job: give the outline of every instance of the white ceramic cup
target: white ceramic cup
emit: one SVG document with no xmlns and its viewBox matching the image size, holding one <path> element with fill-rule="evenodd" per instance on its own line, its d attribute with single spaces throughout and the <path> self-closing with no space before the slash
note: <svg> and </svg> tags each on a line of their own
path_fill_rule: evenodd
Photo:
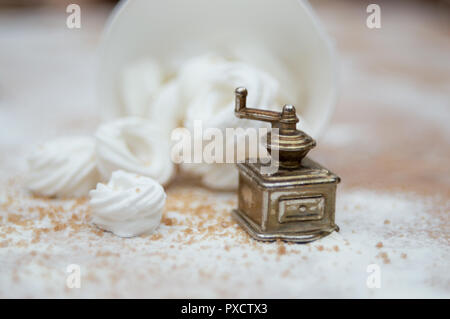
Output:
<svg viewBox="0 0 450 319">
<path fill-rule="evenodd" d="M 316 139 L 328 123 L 334 107 L 336 95 L 336 67 L 334 49 L 320 22 L 307 2 L 294 0 L 122 0 L 113 11 L 101 40 L 97 91 L 103 119 L 121 116 L 121 104 L 119 84 L 122 70 L 131 62 L 144 58 L 151 58 L 162 63 L 179 63 L 198 55 L 209 52 L 232 54 L 240 59 L 266 71 L 276 78 L 293 99 L 285 103 L 295 105 L 305 123 L 298 123 L 300 127 Z"/>
</svg>

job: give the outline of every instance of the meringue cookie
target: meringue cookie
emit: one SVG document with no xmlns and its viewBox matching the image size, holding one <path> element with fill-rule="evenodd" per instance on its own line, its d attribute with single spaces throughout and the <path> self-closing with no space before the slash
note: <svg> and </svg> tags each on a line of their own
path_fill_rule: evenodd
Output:
<svg viewBox="0 0 450 319">
<path fill-rule="evenodd" d="M 132 117 L 127 117 L 104 124 L 99 127 L 95 135 L 96 139 L 96 150 L 98 166 L 100 172 L 105 179 L 108 179 L 113 171 L 121 169 L 141 175 L 148 176 L 153 178 L 162 184 L 168 183 L 174 172 L 174 165 L 170 157 L 170 141 L 168 137 L 150 121 L 142 118 Z"/>
<path fill-rule="evenodd" d="M 152 233 L 158 226 L 161 220 L 162 214 L 166 199 L 166 195 L 162 186 L 154 180 L 150 178 L 119 170 L 112 173 L 110 181 L 106 184 L 99 183 L 95 190 L 89 191 L 90 199 L 89 203 L 92 211 L 92 222 L 99 227 L 105 230 L 110 231 L 121 237 L 130 237 Z"/>
<path fill-rule="evenodd" d="M 183 112 L 181 111 L 183 104 L 179 100 L 178 85 L 177 81 L 173 81 L 161 86 L 161 87 L 152 104 L 150 105 L 148 113 L 148 119 L 156 126 L 168 136 L 170 136 L 171 132 L 182 123 L 182 116 Z"/>
<path fill-rule="evenodd" d="M 180 124 L 193 133 L 196 120 L 202 121 L 204 128 L 219 128 L 224 133 L 227 128 L 235 128 L 240 127 L 251 128 L 270 127 L 267 123 L 256 121 L 238 119 L 234 113 L 234 89 L 239 86 L 245 86 L 249 91 L 247 103 L 250 107 L 281 110 L 281 101 L 290 101 L 280 89 L 280 82 L 264 71 L 244 62 L 230 60 L 215 54 L 206 54 L 183 62 L 169 71 L 150 60 L 135 63 L 126 69 L 122 86 L 122 95 L 124 96 L 125 114 L 145 116 L 150 120 L 153 126 L 161 132 L 161 139 L 169 141 L 170 132 Z M 232 189 L 236 188 L 237 182 L 231 180 L 237 174 L 233 165 L 226 165 L 217 163 L 205 164 L 181 164 L 182 170 L 201 177 L 205 185 L 212 188 L 222 188 Z M 99 154 L 100 169 L 104 175 L 110 174 L 112 170 L 125 167 L 121 164 L 105 170 L 102 164 L 102 155 Z M 234 142 L 227 142 L 223 144 L 222 154 L 226 154 L 235 146 Z M 164 183 L 152 173 L 145 173 L 127 168 L 127 170 L 154 177 Z M 209 142 L 201 140 L 191 143 L 197 145 L 204 145 Z M 204 137 L 194 136 L 198 139 Z M 245 135 L 238 138 L 245 138 Z"/>
<path fill-rule="evenodd" d="M 100 178 L 96 165 L 95 154 L 95 142 L 93 138 L 87 137 L 62 137 L 48 142 L 35 148 L 28 159 L 29 172 L 26 178 L 26 186 L 33 192 L 40 195 L 62 197 L 78 197 L 87 195 L 90 190 L 95 187 Z"/>
<path fill-rule="evenodd" d="M 186 106 L 184 126 L 192 132 L 196 120 L 201 120 L 205 128 L 220 128 L 225 135 L 226 128 L 236 128 L 241 127 L 249 128 L 270 127 L 267 123 L 256 121 L 238 119 L 234 113 L 234 91 L 236 87 L 243 86 L 247 88 L 249 92 L 247 105 L 250 107 L 277 110 L 281 110 L 281 105 L 278 101 L 281 97 L 279 82 L 262 70 L 253 67 L 248 64 L 237 61 L 230 61 L 217 55 L 210 54 L 189 60 L 181 69 L 178 80 L 180 100 Z M 181 166 L 183 171 L 200 176 L 204 184 L 210 188 L 223 189 L 237 189 L 237 171 L 233 164 L 182 164 Z M 226 141 L 223 145 L 223 154 L 235 147 L 235 142 Z M 205 145 L 205 141 L 199 141 L 198 143 Z"/>
<path fill-rule="evenodd" d="M 192 128 L 194 120 L 201 120 L 210 127 L 223 129 L 237 127 L 259 127 L 265 123 L 247 120 L 240 120 L 234 114 L 234 91 L 236 87 L 243 86 L 247 88 L 249 92 L 247 103 L 248 107 L 257 107 L 274 108 L 280 93 L 278 81 L 262 70 L 253 67 L 245 63 L 237 61 L 231 61 L 213 54 L 209 54 L 188 60 L 182 67 L 179 73 L 178 80 L 180 99 L 186 109 L 184 124 L 185 128 Z"/>
<path fill-rule="evenodd" d="M 177 81 L 172 80 L 168 80 L 168 70 L 150 59 L 145 60 L 141 60 L 130 65 L 124 69 L 123 73 L 121 86 L 122 108 L 121 114 L 124 116 L 135 116 L 147 118 L 157 127 L 168 134 L 181 123 L 181 116 L 183 112 L 180 109 L 182 105 L 178 100 L 178 88 Z"/>
</svg>

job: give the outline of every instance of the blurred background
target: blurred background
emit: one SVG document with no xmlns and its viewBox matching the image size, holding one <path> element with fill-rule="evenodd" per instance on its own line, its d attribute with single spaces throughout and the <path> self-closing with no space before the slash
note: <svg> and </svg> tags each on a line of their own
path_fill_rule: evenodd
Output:
<svg viewBox="0 0 450 319">
<path fill-rule="evenodd" d="M 339 55 L 340 73 L 339 99 L 331 124 L 311 155 L 343 177 L 343 188 L 361 187 L 379 189 L 399 189 L 423 193 L 440 193 L 448 198 L 450 187 L 449 174 L 450 134 L 450 6 L 448 1 L 377 1 L 381 8 L 381 29 L 369 29 L 366 25 L 368 1 L 335 1 L 317 0 L 310 3 L 334 40 Z M 117 1 L 84 0 L 76 2 L 81 6 L 81 29 L 66 28 L 66 8 L 70 1 L 51 0 L 0 0 L 0 116 L 1 138 L 0 176 L 5 177 L 22 170 L 24 163 L 16 158 L 22 158 L 32 144 L 60 134 L 92 133 L 99 122 L 98 107 L 95 102 L 96 50 L 106 20 Z"/>
</svg>

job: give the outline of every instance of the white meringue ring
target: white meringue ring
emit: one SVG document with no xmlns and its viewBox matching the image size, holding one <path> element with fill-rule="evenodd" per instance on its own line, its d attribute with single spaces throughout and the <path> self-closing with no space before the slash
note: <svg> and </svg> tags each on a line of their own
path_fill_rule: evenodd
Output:
<svg viewBox="0 0 450 319">
<path fill-rule="evenodd" d="M 81 136 L 82 137 L 63 137 L 52 140 L 36 147 L 32 152 L 28 158 L 29 171 L 26 177 L 26 184 L 29 189 L 36 194 L 47 196 L 66 197 L 75 197 L 86 196 L 99 180 L 100 178 L 96 165 L 95 152 L 95 142 L 93 138 Z"/>
<path fill-rule="evenodd" d="M 277 100 L 280 96 L 279 82 L 264 71 L 253 67 L 245 63 L 237 61 L 231 61 L 213 54 L 207 54 L 188 61 L 181 69 L 178 78 L 181 100 L 186 107 L 186 114 L 184 122 L 184 127 L 191 129 L 195 120 L 202 120 L 210 127 L 223 129 L 237 127 L 259 127 L 265 124 L 252 121 L 240 120 L 234 114 L 234 91 L 236 87 L 243 86 L 249 90 L 247 105 L 251 107 L 277 108 Z"/>
<path fill-rule="evenodd" d="M 255 121 L 238 119 L 234 113 L 234 91 L 236 87 L 243 86 L 249 89 L 249 94 L 247 103 L 249 107 L 270 109 L 279 111 L 282 107 L 278 100 L 283 100 L 279 82 L 267 73 L 248 64 L 238 61 L 232 61 L 212 53 L 189 60 L 181 69 L 178 79 L 180 98 L 186 108 L 183 126 L 192 132 L 197 121 L 201 121 L 203 129 L 212 128 L 219 128 L 225 137 L 226 128 L 243 128 L 252 129 L 270 126 L 266 123 Z M 199 176 L 206 187 L 217 189 L 237 189 L 237 170 L 234 164 L 216 163 L 209 164 L 203 163 L 181 163 L 181 169 L 189 174 Z M 224 141 L 222 153 L 232 152 L 235 147 L 234 141 Z M 204 145 L 210 141 L 198 140 L 193 143 Z M 247 150 L 237 150 L 242 153 Z M 245 138 L 245 134 L 239 138 Z"/>
<path fill-rule="evenodd" d="M 150 121 L 142 118 L 132 117 L 123 118 L 101 125 L 95 134 L 96 140 L 96 151 L 99 170 L 104 179 L 108 179 L 111 175 L 113 171 L 121 169 L 141 175 L 151 177 L 163 185 L 169 182 L 174 172 L 174 165 L 170 157 L 170 139 L 156 126 Z"/>
</svg>

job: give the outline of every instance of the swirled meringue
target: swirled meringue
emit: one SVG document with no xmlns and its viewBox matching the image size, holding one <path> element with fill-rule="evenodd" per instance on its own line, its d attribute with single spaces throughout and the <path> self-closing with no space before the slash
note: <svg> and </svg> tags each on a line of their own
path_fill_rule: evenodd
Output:
<svg viewBox="0 0 450 319">
<path fill-rule="evenodd" d="M 249 92 L 247 103 L 248 107 L 262 107 L 269 108 L 278 104 L 276 99 L 280 96 L 279 82 L 265 72 L 240 61 L 231 61 L 215 54 L 208 54 L 191 59 L 184 64 L 179 72 L 178 80 L 180 100 L 186 108 L 184 122 L 185 128 L 192 128 L 194 120 L 201 120 L 210 127 L 219 128 L 250 127 L 261 126 L 261 122 L 238 119 L 234 114 L 234 91 L 236 87 L 243 86 L 247 88 Z"/>
<path fill-rule="evenodd" d="M 225 132 L 226 128 L 235 128 L 240 127 L 251 128 L 268 127 L 268 123 L 238 119 L 234 114 L 234 97 L 233 93 L 236 87 L 243 86 L 249 90 L 247 103 L 250 107 L 281 110 L 281 101 L 291 101 L 291 98 L 284 96 L 284 91 L 280 90 L 280 82 L 266 72 L 247 63 L 237 60 L 227 59 L 219 55 L 210 53 L 190 59 L 179 64 L 172 70 L 166 69 L 152 60 L 141 61 L 131 64 L 123 73 L 122 91 L 125 114 L 143 116 L 149 119 L 154 127 L 164 133 L 169 133 L 180 124 L 192 132 L 196 121 L 201 120 L 204 129 L 217 128 Z M 208 164 L 181 164 L 181 169 L 189 173 L 200 176 L 204 184 L 211 188 L 230 189 L 236 188 L 238 182 L 234 180 L 238 173 L 233 165 L 226 165 L 218 163 Z M 222 154 L 235 147 L 234 143 L 225 142 L 223 146 Z M 196 139 L 192 144 L 205 146 L 206 141 Z M 114 169 L 125 167 L 115 165 Z M 160 139 L 165 139 L 167 135 L 162 135 Z M 194 139 L 203 138 L 195 135 Z M 164 152 L 160 155 L 165 156 Z M 143 174 L 155 177 L 149 174 Z"/>
<path fill-rule="evenodd" d="M 236 87 L 243 86 L 247 88 L 249 92 L 247 104 L 251 107 L 258 108 L 263 107 L 267 109 L 280 110 L 278 100 L 280 96 L 279 82 L 265 72 L 250 65 L 239 61 L 231 61 L 217 55 L 209 54 L 189 60 L 181 69 L 178 78 L 180 99 L 186 108 L 183 125 L 190 131 L 194 130 L 195 121 L 201 120 L 204 128 L 219 128 L 225 134 L 226 128 L 236 128 L 240 127 L 251 128 L 268 127 L 268 123 L 238 119 L 234 113 L 234 91 Z M 189 173 L 197 175 L 201 177 L 203 184 L 211 188 L 222 189 L 237 189 L 237 171 L 234 165 L 230 164 L 214 163 L 212 164 L 182 164 L 181 169 Z M 235 147 L 235 142 L 225 140 L 223 154 Z M 193 143 L 205 144 L 205 141 L 197 141 Z"/>
<path fill-rule="evenodd" d="M 105 179 L 108 179 L 113 171 L 121 169 L 141 175 L 151 177 L 162 184 L 168 183 L 174 172 L 174 166 L 170 156 L 170 142 L 168 137 L 150 121 L 142 118 L 132 117 L 123 118 L 101 125 L 98 129 L 95 135 L 96 139 L 96 152 L 99 171 Z"/>
<path fill-rule="evenodd" d="M 178 88 L 178 84 L 175 80 L 162 86 L 153 103 L 150 105 L 148 117 L 154 125 L 158 127 L 158 129 L 169 136 L 173 129 L 180 125 L 182 121 L 182 116 L 183 112 L 181 111 L 182 105 L 179 100 Z"/>
<path fill-rule="evenodd" d="M 181 121 L 182 110 L 180 112 L 181 105 L 178 100 L 179 95 L 177 81 L 167 80 L 168 76 L 167 71 L 161 65 L 150 59 L 136 61 L 125 68 L 122 73 L 122 80 L 120 88 L 120 93 L 122 100 L 122 109 L 120 113 L 123 116 L 134 116 L 143 117 L 151 120 L 154 125 L 164 132 L 170 133 Z"/>
<path fill-rule="evenodd" d="M 90 204 L 92 215 L 92 222 L 99 227 L 105 230 L 110 231 L 121 237 L 130 237 L 152 233 L 158 226 L 161 220 L 162 213 L 165 203 L 166 195 L 162 186 L 154 180 L 150 178 L 119 170 L 112 173 L 111 178 L 107 184 L 98 183 L 96 190 L 90 190 Z"/>
<path fill-rule="evenodd" d="M 28 159 L 29 172 L 26 179 L 26 186 L 33 192 L 40 195 L 62 197 L 73 197 L 86 196 L 91 189 L 95 187 L 100 178 L 96 165 L 95 154 L 95 143 L 93 138 L 87 137 L 61 137 L 38 146 L 33 150 Z"/>
</svg>

